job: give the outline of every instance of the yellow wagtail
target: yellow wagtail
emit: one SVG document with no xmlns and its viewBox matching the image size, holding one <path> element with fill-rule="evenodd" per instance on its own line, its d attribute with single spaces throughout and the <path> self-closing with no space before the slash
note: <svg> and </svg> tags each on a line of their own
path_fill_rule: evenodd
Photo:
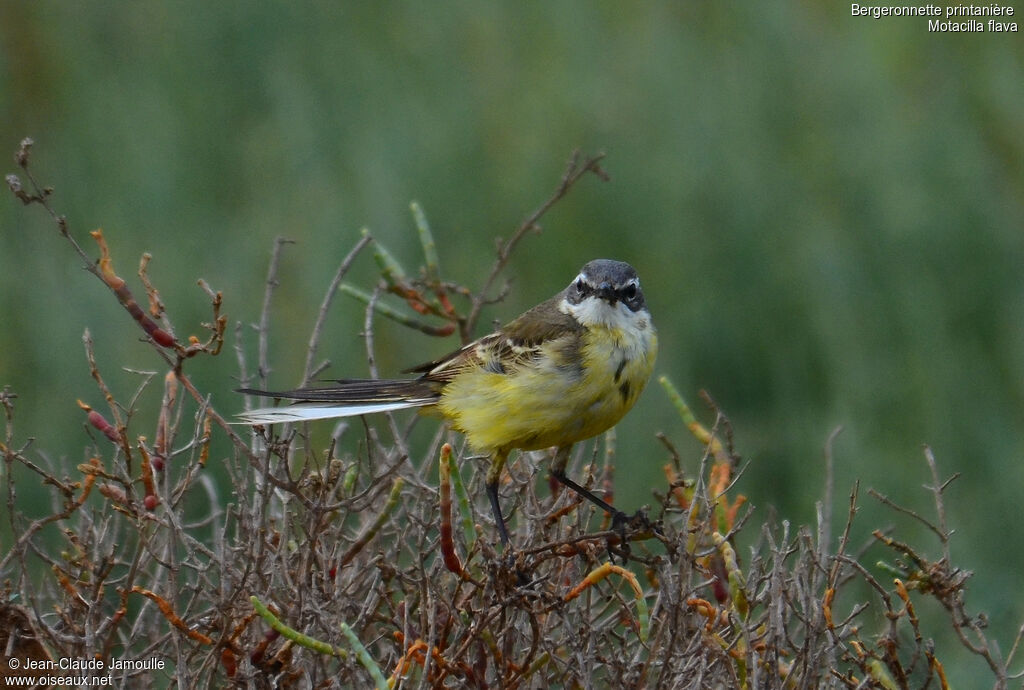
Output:
<svg viewBox="0 0 1024 690">
<path fill-rule="evenodd" d="M 561 483 L 615 516 L 614 524 L 623 524 L 627 516 L 564 475 L 572 445 L 609 429 L 632 407 L 651 375 L 657 351 L 657 337 L 635 270 L 628 263 L 598 259 L 587 263 L 568 287 L 501 328 L 444 357 L 409 370 L 422 375 L 415 379 L 339 380 L 335 386 L 276 392 L 240 388 L 240 392 L 297 401 L 289 406 L 251 410 L 240 415 L 244 422 L 256 425 L 340 417 L 417 407 L 437 412 L 466 437 L 472 449 L 492 456 L 485 486 L 503 544 L 510 541 L 498 501 L 498 481 L 510 451 L 558 447 L 551 472 Z"/>
</svg>

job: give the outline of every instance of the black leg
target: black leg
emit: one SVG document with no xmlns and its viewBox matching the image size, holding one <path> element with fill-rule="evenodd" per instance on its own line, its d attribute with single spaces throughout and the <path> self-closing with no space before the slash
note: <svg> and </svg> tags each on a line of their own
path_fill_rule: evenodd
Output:
<svg viewBox="0 0 1024 690">
<path fill-rule="evenodd" d="M 486 491 L 491 505 L 492 511 L 495 521 L 503 546 L 508 550 L 510 540 L 500 507 L 498 493 L 498 485 L 489 483 L 486 484 Z"/>
<path fill-rule="evenodd" d="M 626 525 L 632 520 L 627 514 L 613 506 L 604 500 L 567 477 L 565 471 L 570 456 L 571 446 L 561 446 L 558 450 L 552 465 L 551 474 L 562 484 L 612 516 L 611 529 L 619 533 L 620 543 L 623 553 L 623 562 L 627 561 L 630 548 L 629 543 L 626 537 Z"/>
<path fill-rule="evenodd" d="M 615 521 L 619 521 L 626 518 L 625 514 L 593 493 L 567 477 L 564 473 L 552 468 L 552 474 L 559 482 L 576 493 L 580 496 L 590 501 L 606 512 L 610 513 Z"/>
<path fill-rule="evenodd" d="M 507 459 L 509 449 L 502 448 L 494 452 L 491 461 L 486 478 L 486 491 L 491 505 L 492 511 L 503 546 L 508 550 L 510 540 L 499 503 L 498 487 L 502 471 Z"/>
<path fill-rule="evenodd" d="M 552 469 L 552 475 L 565 486 L 593 503 L 603 510 L 611 514 L 612 518 L 611 529 L 618 533 L 623 564 L 627 563 L 630 552 L 630 547 L 626 534 L 626 525 L 630 522 L 630 518 L 627 514 L 613 506 L 567 477 L 563 472 L 558 472 L 557 467 Z M 615 558 L 609 545 L 609 553 L 613 562 Z"/>
<path fill-rule="evenodd" d="M 504 562 L 506 567 L 514 570 L 518 586 L 523 587 L 528 586 L 532 580 L 517 564 L 516 554 L 510 543 L 510 539 L 500 506 L 498 491 L 500 473 L 505 463 L 508 451 L 500 450 L 494 454 L 485 485 L 497 529 L 504 548 Z"/>
<path fill-rule="evenodd" d="M 565 472 L 571 452 L 572 445 L 560 446 L 552 463 L 551 473 L 559 482 L 579 495 L 588 500 L 613 516 L 613 526 L 626 521 L 627 517 L 624 513 L 583 487 L 567 477 Z"/>
</svg>

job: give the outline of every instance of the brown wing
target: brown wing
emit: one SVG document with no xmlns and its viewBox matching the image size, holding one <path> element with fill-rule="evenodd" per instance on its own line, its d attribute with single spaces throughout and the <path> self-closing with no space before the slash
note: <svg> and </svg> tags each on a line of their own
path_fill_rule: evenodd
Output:
<svg viewBox="0 0 1024 690">
<path fill-rule="evenodd" d="M 497 331 L 472 342 L 441 358 L 415 367 L 406 371 L 423 374 L 422 379 L 439 382 L 447 382 L 466 367 L 478 366 L 497 373 L 504 373 L 512 366 L 536 357 L 544 343 L 579 332 L 582 328 L 573 317 L 557 309 L 563 296 L 560 294 L 529 310 Z"/>
</svg>

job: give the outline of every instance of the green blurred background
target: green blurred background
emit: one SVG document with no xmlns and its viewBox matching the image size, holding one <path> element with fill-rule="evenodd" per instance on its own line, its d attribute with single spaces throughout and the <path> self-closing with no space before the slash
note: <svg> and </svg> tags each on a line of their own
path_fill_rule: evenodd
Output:
<svg viewBox="0 0 1024 690">
<path fill-rule="evenodd" d="M 210 314 L 197 277 L 223 292 L 231 324 L 257 319 L 272 239 L 280 234 L 299 242 L 284 252 L 271 339 L 274 385 L 298 383 L 310 326 L 330 277 L 365 225 L 411 269 L 421 258 L 407 204 L 420 200 L 435 230 L 445 275 L 476 288 L 491 265 L 495 236 L 507 236 L 553 189 L 573 148 L 606 152 L 610 184 L 588 177 L 544 218 L 544 233 L 526 239 L 509 266 L 513 291 L 481 321 L 504 320 L 562 288 L 591 257 L 618 257 L 638 267 L 663 343 L 658 366 L 710 423 L 695 393 L 707 388 L 733 422 L 738 452 L 751 462 L 739 485 L 763 521 L 772 509 L 795 523 L 810 523 L 824 480 L 822 446 L 837 424 L 846 428 L 835 444 L 837 515 L 855 479 L 913 507 L 929 511 L 922 443 L 932 445 L 943 473 L 963 473 L 948 495 L 957 564 L 975 570 L 970 600 L 988 611 L 1005 651 L 1024 613 L 1020 488 L 1024 482 L 1024 50 L 1020 34 L 933 34 L 924 20 L 851 17 L 849 5 L 830 3 L 309 3 L 74 3 L 45 0 L 0 2 L 0 151 L 13 152 L 23 135 L 36 138 L 35 169 L 91 254 L 85 231 L 102 225 L 127 278 L 143 250 L 155 255 L 150 271 L 182 336 Z M 38 437 L 37 450 L 77 464 L 87 440 L 75 399 L 102 404 L 85 364 L 80 335 L 91 328 L 100 364 L 118 395 L 129 398 L 140 379 L 117 368 L 162 369 L 115 300 L 81 266 L 39 208 L 25 209 L 5 193 L 0 214 L 0 383 L 18 393 L 17 435 Z M 654 384 L 620 430 L 619 503 L 648 503 L 665 455 L 652 433 L 665 429 L 695 467 L 700 450 L 680 427 L 660 388 Z M 325 335 L 332 376 L 365 374 L 361 308 L 341 296 Z M 455 346 L 381 323 L 378 342 L 383 372 L 432 358 Z M 222 411 L 238 409 L 231 364 L 196 361 L 190 370 Z M 938 546 L 862 493 L 858 539 L 893 520 L 938 557 Z M 950 643 L 938 652 L 962 679 L 974 668 Z M 368 253 L 357 264 L 352 281 L 371 286 L 375 271 Z M 251 330 L 243 327 L 251 364 L 255 359 Z M 155 406 L 160 396 L 155 386 L 141 404 Z"/>
</svg>

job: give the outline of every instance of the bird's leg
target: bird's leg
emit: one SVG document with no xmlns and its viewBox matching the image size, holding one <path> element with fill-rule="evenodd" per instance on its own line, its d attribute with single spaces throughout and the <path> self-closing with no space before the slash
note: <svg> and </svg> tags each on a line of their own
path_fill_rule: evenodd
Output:
<svg viewBox="0 0 1024 690">
<path fill-rule="evenodd" d="M 611 514 L 615 523 L 628 521 L 627 515 L 566 476 L 565 471 L 570 455 L 571 445 L 559 447 L 552 465 L 551 474 L 562 484 L 593 503 L 603 510 Z"/>
<path fill-rule="evenodd" d="M 508 449 L 498 449 L 492 456 L 491 463 L 486 478 L 486 492 L 490 501 L 492 511 L 503 547 L 508 550 L 510 546 L 510 540 L 499 503 L 498 488 L 501 473 L 507 460 Z"/>
<path fill-rule="evenodd" d="M 565 472 L 570 455 L 571 445 L 559 447 L 552 465 L 552 475 L 562 484 L 575 492 L 580 496 L 588 500 L 612 516 L 612 529 L 619 532 L 621 545 L 628 558 L 629 546 L 625 532 L 626 525 L 630 520 L 628 515 L 610 504 L 566 476 Z"/>
<path fill-rule="evenodd" d="M 517 581 L 519 586 L 528 586 L 532 579 L 516 564 L 516 555 L 511 543 L 499 502 L 498 489 L 500 477 L 510 451 L 506 448 L 495 450 L 486 478 L 485 487 L 491 506 L 497 529 L 503 545 L 505 565 L 510 569 L 514 569 Z"/>
</svg>

